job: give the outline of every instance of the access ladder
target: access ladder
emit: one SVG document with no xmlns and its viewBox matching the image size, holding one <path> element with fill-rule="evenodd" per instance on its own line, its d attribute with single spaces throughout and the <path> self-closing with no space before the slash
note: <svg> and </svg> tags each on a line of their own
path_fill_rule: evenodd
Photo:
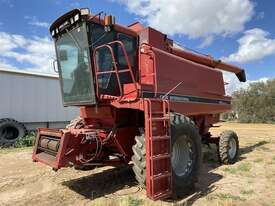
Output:
<svg viewBox="0 0 275 206">
<path fill-rule="evenodd" d="M 171 142 L 170 119 L 170 109 L 168 100 L 160 100 L 144 99 L 145 125 L 145 131 L 146 153 L 146 184 L 147 196 L 153 200 L 164 199 L 171 196 L 172 192 L 172 180 L 171 157 Z"/>
</svg>

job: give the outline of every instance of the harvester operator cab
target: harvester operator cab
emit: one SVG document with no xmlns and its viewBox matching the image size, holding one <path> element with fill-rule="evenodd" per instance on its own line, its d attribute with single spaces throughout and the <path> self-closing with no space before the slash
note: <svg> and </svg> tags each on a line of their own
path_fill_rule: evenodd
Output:
<svg viewBox="0 0 275 206">
<path fill-rule="evenodd" d="M 95 105 L 99 99 L 99 95 L 121 96 L 121 89 L 125 83 L 133 83 L 134 79 L 129 72 L 119 72 L 119 70 L 126 70 L 130 68 L 135 74 L 136 64 L 136 56 L 137 44 L 136 37 L 119 31 L 113 26 L 114 20 L 109 16 L 103 21 L 96 16 L 91 16 L 88 9 L 74 9 L 57 19 L 50 27 L 50 31 L 55 43 L 58 71 L 59 75 L 64 106 L 69 106 L 74 105 L 78 106 L 87 105 Z"/>
</svg>

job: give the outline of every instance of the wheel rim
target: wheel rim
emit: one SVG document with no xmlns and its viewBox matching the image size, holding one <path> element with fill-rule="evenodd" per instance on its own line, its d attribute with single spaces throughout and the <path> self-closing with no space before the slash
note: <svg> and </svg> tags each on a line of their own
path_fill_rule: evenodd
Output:
<svg viewBox="0 0 275 206">
<path fill-rule="evenodd" d="M 188 141 L 186 136 L 184 136 L 177 138 L 177 139 L 174 143 L 172 149 L 172 166 L 174 173 L 178 176 L 184 176 L 190 173 L 194 161 L 193 160 L 193 149 L 190 141 Z"/>
<path fill-rule="evenodd" d="M 231 138 L 229 142 L 229 146 L 228 153 L 230 158 L 233 159 L 235 158 L 236 153 L 237 149 L 237 145 L 235 139 L 233 138 Z"/>
</svg>

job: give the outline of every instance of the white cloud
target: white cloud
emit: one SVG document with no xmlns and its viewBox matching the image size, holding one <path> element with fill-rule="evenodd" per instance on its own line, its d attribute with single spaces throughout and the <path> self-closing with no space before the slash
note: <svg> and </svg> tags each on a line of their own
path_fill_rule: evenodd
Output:
<svg viewBox="0 0 275 206">
<path fill-rule="evenodd" d="M 265 82 L 270 79 L 266 77 L 261 78 L 257 80 L 248 80 L 245 82 L 240 82 L 236 76 L 235 74 L 227 72 L 223 72 L 224 81 L 229 84 L 227 84 L 225 87 L 227 96 L 228 95 L 230 95 L 235 91 L 239 90 L 243 88 L 244 89 L 248 88 L 251 83 L 260 82 Z"/>
<path fill-rule="evenodd" d="M 203 41 L 199 46 L 199 48 L 204 48 L 210 45 L 211 45 L 214 40 L 214 36 L 209 36 L 205 37 Z"/>
<path fill-rule="evenodd" d="M 259 60 L 267 56 L 275 54 L 275 39 L 269 38 L 268 38 L 270 34 L 267 32 L 263 30 L 258 28 L 254 28 L 245 32 L 243 36 L 238 40 L 239 46 L 238 51 L 232 54 L 231 54 L 227 57 L 225 57 L 221 58 L 225 61 L 244 63 L 250 62 L 254 61 Z"/>
<path fill-rule="evenodd" d="M 27 38 L 21 35 L 11 34 L 3 32 L 0 32 L 0 67 L 11 68 L 17 67 L 11 65 L 18 65 L 22 64 L 32 65 L 27 67 L 25 66 L 20 67 L 20 69 L 24 69 L 37 71 L 41 72 L 52 73 L 53 71 L 52 66 L 52 62 L 54 55 L 54 47 L 52 42 L 49 37 L 37 37 Z"/>
<path fill-rule="evenodd" d="M 213 35 L 226 35 L 238 32 L 243 30 L 245 23 L 251 19 L 254 13 L 254 5 L 251 0 L 194 0 L 169 0 L 171 1 L 163 0 L 119 0 L 119 2 L 126 5 L 129 11 L 145 19 L 149 25 L 162 31 L 163 32 L 171 35 L 176 34 L 183 34 L 189 36 L 190 38 L 205 37 Z"/>
<path fill-rule="evenodd" d="M 16 48 L 17 46 L 13 37 L 13 36 L 8 34 L 4 32 L 0 32 L 0 46 L 1 44 L 0 50 L 0 54 L 1 56 L 4 52 L 9 51 Z"/>
<path fill-rule="evenodd" d="M 45 28 L 49 28 L 50 24 L 46 22 L 34 21 L 28 23 L 31 25 Z"/>
<path fill-rule="evenodd" d="M 31 16 L 33 17 L 29 16 L 25 16 L 24 18 L 30 21 L 27 23 L 30 25 L 41 27 L 44 28 L 49 28 L 50 24 L 47 22 L 39 21 L 36 16 Z"/>
</svg>

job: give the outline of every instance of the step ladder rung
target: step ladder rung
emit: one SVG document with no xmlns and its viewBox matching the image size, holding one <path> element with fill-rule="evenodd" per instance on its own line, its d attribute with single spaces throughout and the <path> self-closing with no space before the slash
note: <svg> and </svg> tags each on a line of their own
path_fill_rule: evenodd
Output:
<svg viewBox="0 0 275 206">
<path fill-rule="evenodd" d="M 171 155 L 166 153 L 167 154 L 161 154 L 155 155 L 150 158 L 153 160 L 157 160 L 169 158 L 171 157 Z"/>
<path fill-rule="evenodd" d="M 159 121 L 170 120 L 170 118 L 168 117 L 152 117 L 152 119 L 151 117 L 152 121 Z"/>
<path fill-rule="evenodd" d="M 165 173 L 161 173 L 153 176 L 152 175 L 151 180 L 156 180 L 169 177 L 172 177 L 172 174 L 170 172 L 166 171 Z"/>
<path fill-rule="evenodd" d="M 170 136 L 164 136 L 166 135 L 162 136 L 152 136 L 151 140 L 154 141 L 167 140 L 171 139 L 170 138 Z"/>
<path fill-rule="evenodd" d="M 170 189 L 168 189 L 163 191 L 162 191 L 154 195 L 154 200 L 157 200 L 165 198 L 171 196 L 172 192 Z"/>
</svg>

